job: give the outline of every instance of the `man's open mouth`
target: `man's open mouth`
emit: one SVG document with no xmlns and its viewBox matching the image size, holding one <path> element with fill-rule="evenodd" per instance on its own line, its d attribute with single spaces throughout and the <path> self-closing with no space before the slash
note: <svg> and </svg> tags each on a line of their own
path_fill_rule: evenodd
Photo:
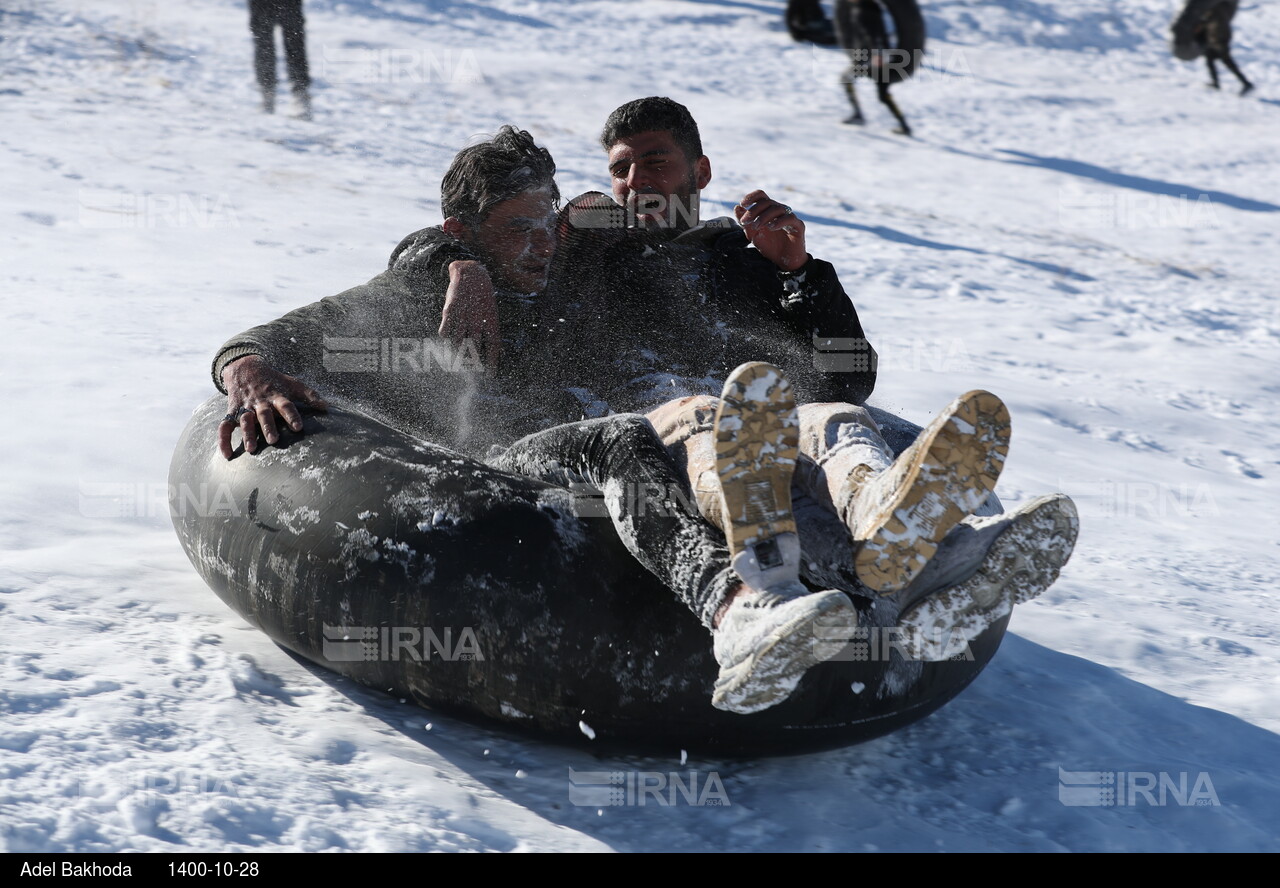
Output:
<svg viewBox="0 0 1280 888">
<path fill-rule="evenodd" d="M 633 205 L 637 214 L 647 214 L 660 213 L 665 208 L 666 200 L 664 196 L 659 194 L 642 194 L 636 196 Z"/>
</svg>

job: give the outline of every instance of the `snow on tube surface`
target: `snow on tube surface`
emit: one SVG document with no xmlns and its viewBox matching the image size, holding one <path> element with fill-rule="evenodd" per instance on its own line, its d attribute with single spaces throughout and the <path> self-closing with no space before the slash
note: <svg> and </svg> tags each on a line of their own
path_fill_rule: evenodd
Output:
<svg viewBox="0 0 1280 888">
<path fill-rule="evenodd" d="M 196 410 L 178 442 L 170 468 L 171 514 L 180 542 L 200 576 L 226 604 L 288 651 L 361 683 L 451 714 L 503 723 L 564 741 L 667 751 L 677 748 L 733 755 L 800 753 L 870 740 L 922 718 L 949 701 L 973 680 L 996 652 L 1009 620 L 1002 619 L 971 644 L 969 657 L 937 663 L 904 661 L 883 630 L 871 628 L 862 642 L 810 671 L 789 700 L 760 714 L 740 715 L 715 710 L 709 702 L 717 671 L 709 632 L 625 550 L 608 517 L 590 517 L 567 489 L 512 475 L 411 436 L 345 406 L 306 416 L 303 434 L 284 433 L 279 444 L 226 461 L 217 451 L 214 433 L 226 406 L 219 395 Z M 919 428 L 874 409 L 891 446 L 901 451 Z"/>
<path fill-rule="evenodd" d="M 888 48 L 879 51 L 888 85 L 900 82 L 912 76 L 922 57 L 926 46 L 926 28 L 923 16 L 916 0 L 873 0 L 892 23 Z M 837 0 L 833 11 L 838 44 L 847 51 L 867 51 L 859 56 L 850 55 L 856 65 L 874 64 L 877 55 L 875 42 L 859 21 L 859 3 L 855 0 Z"/>
</svg>

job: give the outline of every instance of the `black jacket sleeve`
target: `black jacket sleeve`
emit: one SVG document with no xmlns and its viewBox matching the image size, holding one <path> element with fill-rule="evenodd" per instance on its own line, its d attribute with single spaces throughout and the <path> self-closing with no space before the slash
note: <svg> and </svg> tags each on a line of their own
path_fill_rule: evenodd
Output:
<svg viewBox="0 0 1280 888">
<path fill-rule="evenodd" d="M 476 254 L 462 242 L 449 235 L 440 226 L 433 226 L 413 233 L 405 237 L 392 252 L 387 269 L 402 278 L 407 285 L 416 292 L 437 294 L 441 299 L 447 290 L 449 267 L 453 261 L 468 260 L 477 260 Z"/>
<path fill-rule="evenodd" d="M 401 279 L 384 272 L 364 284 L 291 311 L 279 318 L 237 334 L 222 345 L 216 354 L 211 368 L 214 384 L 223 394 L 222 371 L 232 360 L 249 355 L 260 355 L 276 370 L 314 383 L 346 349 L 343 344 L 328 341 L 337 338 L 408 336 L 408 331 L 421 331 L 430 324 L 431 305 L 413 300 Z M 423 319 L 416 324 L 407 313 L 411 311 Z"/>
<path fill-rule="evenodd" d="M 868 341 L 851 298 L 845 293 L 832 264 L 812 257 L 796 272 L 783 272 L 751 246 L 739 228 L 721 236 L 715 247 L 720 255 L 721 287 L 732 296 L 750 295 L 769 320 L 791 337 L 795 353 L 806 355 L 810 360 L 784 368 L 803 379 L 802 391 L 808 400 L 839 401 L 861 404 L 873 393 L 876 379 L 876 353 Z"/>
<path fill-rule="evenodd" d="M 452 261 L 476 258 L 470 249 L 437 226 L 414 232 L 403 239 L 392 252 L 387 270 L 364 284 L 292 311 L 276 320 L 245 331 L 227 341 L 216 353 L 211 369 L 214 385 L 223 393 L 222 370 L 234 360 L 250 355 L 262 355 L 275 370 L 314 381 L 326 368 L 325 360 L 342 363 L 325 345 L 326 338 L 347 338 L 433 335 L 439 328 L 448 281 L 448 268 Z M 343 360 L 355 360 L 354 355 L 346 355 Z"/>
</svg>

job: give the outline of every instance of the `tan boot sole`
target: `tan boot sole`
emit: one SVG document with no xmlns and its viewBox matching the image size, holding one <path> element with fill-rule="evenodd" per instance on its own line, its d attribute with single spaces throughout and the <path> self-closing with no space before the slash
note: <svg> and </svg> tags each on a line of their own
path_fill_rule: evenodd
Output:
<svg viewBox="0 0 1280 888">
<path fill-rule="evenodd" d="M 791 482 L 799 454 L 799 422 L 791 384 L 775 366 L 761 362 L 754 362 L 737 367 L 726 382 L 716 417 L 715 440 L 716 467 L 724 506 L 724 529 L 732 557 L 749 550 L 767 569 L 770 553 L 766 542 L 781 534 L 797 532 L 791 509 Z"/>
<path fill-rule="evenodd" d="M 906 454 L 910 461 L 892 499 L 871 516 L 859 516 L 858 523 L 866 536 L 854 560 L 859 580 L 872 590 L 888 595 L 910 584 L 936 552 L 938 544 L 955 525 L 979 508 L 994 488 L 1009 450 L 1010 416 L 1006 406 L 996 395 L 976 389 L 959 397 L 925 429 Z"/>
</svg>

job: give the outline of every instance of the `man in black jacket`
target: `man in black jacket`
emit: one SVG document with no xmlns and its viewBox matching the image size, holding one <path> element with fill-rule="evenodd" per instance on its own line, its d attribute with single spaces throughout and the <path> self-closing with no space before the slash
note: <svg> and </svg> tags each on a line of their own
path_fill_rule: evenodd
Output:
<svg viewBox="0 0 1280 888">
<path fill-rule="evenodd" d="M 711 160 L 703 152 L 699 130 L 687 108 L 665 97 L 650 97 L 622 104 L 607 120 L 601 137 L 611 181 L 612 211 L 603 195 L 588 195 L 571 202 L 551 275 L 565 302 L 577 306 L 581 327 L 577 335 L 628 371 L 599 382 L 634 409 L 685 394 L 718 394 L 705 380 L 722 379 L 731 368 L 747 360 L 768 360 L 783 368 L 795 383 L 800 401 L 866 402 L 875 385 L 875 357 L 853 306 L 831 264 L 813 257 L 807 252 L 805 222 L 792 209 L 758 189 L 743 196 L 731 217 L 702 219 L 700 194 L 712 178 Z M 817 350 L 834 345 L 843 351 L 841 364 L 824 361 Z M 646 332 L 643 341 L 626 333 L 632 327 Z"/>
</svg>

